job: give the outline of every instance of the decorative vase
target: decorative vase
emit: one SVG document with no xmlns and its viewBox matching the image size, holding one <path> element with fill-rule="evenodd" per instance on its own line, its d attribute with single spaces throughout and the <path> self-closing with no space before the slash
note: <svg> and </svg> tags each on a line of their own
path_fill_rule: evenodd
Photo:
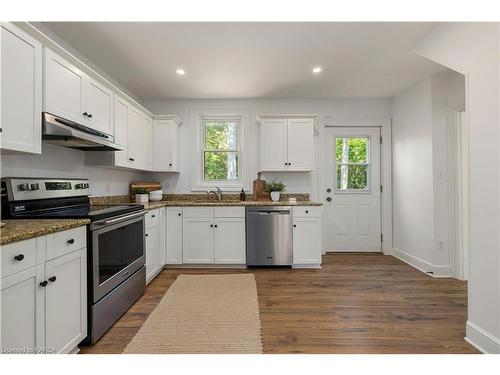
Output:
<svg viewBox="0 0 500 375">
<path fill-rule="evenodd" d="M 149 195 L 147 194 L 135 194 L 135 202 L 138 203 L 148 203 L 149 201 Z"/>
<path fill-rule="evenodd" d="M 274 201 L 279 201 L 280 197 L 280 192 L 278 191 L 272 191 L 271 194 L 271 200 Z"/>
</svg>

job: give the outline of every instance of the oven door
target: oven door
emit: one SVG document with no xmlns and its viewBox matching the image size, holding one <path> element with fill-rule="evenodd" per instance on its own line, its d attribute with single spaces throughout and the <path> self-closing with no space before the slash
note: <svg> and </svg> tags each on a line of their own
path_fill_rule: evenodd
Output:
<svg viewBox="0 0 500 375">
<path fill-rule="evenodd" d="M 92 243 L 92 268 L 91 273 L 93 288 L 93 302 L 95 303 L 119 285 L 145 264 L 145 222 L 144 218 L 145 210 L 141 212 L 96 222 L 91 225 Z"/>
</svg>

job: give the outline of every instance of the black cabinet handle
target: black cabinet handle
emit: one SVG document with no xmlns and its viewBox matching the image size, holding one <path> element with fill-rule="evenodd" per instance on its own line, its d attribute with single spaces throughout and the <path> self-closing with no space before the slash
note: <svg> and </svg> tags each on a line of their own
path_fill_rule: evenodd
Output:
<svg viewBox="0 0 500 375">
<path fill-rule="evenodd" d="M 172 167 L 172 163 L 169 163 L 169 166 Z"/>
<path fill-rule="evenodd" d="M 75 240 L 74 239 L 70 239 L 66 242 L 69 244 L 74 244 Z"/>
<path fill-rule="evenodd" d="M 17 255 L 13 258 L 18 261 L 22 261 L 24 259 L 24 255 L 22 254 L 18 254 L 20 255 Z"/>
<path fill-rule="evenodd" d="M 213 224 L 211 224 L 210 227 L 213 227 Z"/>
<path fill-rule="evenodd" d="M 46 280 L 41 282 L 40 283 L 39 285 L 43 287 L 46 287 L 48 283 Z"/>
<path fill-rule="evenodd" d="M 135 161 L 135 159 L 133 158 L 129 158 L 129 161 Z"/>
<path fill-rule="evenodd" d="M 145 237 L 148 237 L 148 234 L 146 232 Z"/>
<path fill-rule="evenodd" d="M 294 224 L 293 223 L 293 227 L 296 227 L 298 225 Z"/>
<path fill-rule="evenodd" d="M 90 118 L 92 118 L 92 114 L 89 113 L 88 116 Z"/>
<path fill-rule="evenodd" d="M 326 199 L 329 203 L 330 201 L 331 203 L 332 199 L 331 197 L 327 197 L 327 199 Z"/>
<path fill-rule="evenodd" d="M 55 282 L 56 280 L 56 276 L 53 276 L 49 278 L 50 283 L 51 282 Z"/>
<path fill-rule="evenodd" d="M 83 114 L 84 116 L 88 117 L 88 113 L 87 112 L 83 112 Z"/>
<path fill-rule="evenodd" d="M 307 214 L 310 212 L 307 210 L 304 212 Z"/>
<path fill-rule="evenodd" d="M 155 218 L 155 215 L 150 216 L 153 218 Z"/>
<path fill-rule="evenodd" d="M 219 227 L 217 226 L 219 225 L 215 224 L 215 228 Z"/>
<path fill-rule="evenodd" d="M 178 216 L 181 216 L 181 213 L 178 213 Z"/>
</svg>

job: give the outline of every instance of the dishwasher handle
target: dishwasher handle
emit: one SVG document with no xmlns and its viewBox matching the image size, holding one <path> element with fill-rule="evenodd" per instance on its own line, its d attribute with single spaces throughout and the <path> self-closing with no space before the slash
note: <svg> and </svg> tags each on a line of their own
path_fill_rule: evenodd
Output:
<svg viewBox="0 0 500 375">
<path fill-rule="evenodd" d="M 257 213 L 260 215 L 277 215 L 275 214 L 282 215 L 289 215 L 290 213 L 290 211 L 286 210 L 269 210 L 267 211 L 258 211 Z"/>
</svg>

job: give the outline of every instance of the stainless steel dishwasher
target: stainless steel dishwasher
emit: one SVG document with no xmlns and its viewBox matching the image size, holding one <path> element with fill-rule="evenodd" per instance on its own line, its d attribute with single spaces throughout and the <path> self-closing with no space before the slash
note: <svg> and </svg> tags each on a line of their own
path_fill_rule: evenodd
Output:
<svg viewBox="0 0 500 375">
<path fill-rule="evenodd" d="M 246 240 L 247 266 L 292 266 L 292 215 L 290 206 L 255 206 L 246 208 Z"/>
</svg>

